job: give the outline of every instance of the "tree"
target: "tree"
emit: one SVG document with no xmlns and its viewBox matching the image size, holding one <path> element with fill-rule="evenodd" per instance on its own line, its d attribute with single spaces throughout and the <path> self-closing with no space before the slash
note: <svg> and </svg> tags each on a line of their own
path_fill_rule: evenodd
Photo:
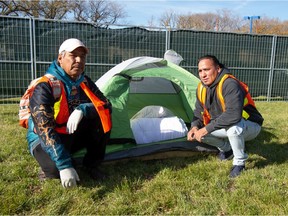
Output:
<svg viewBox="0 0 288 216">
<path fill-rule="evenodd" d="M 281 35 L 288 35 L 288 21 L 284 21 L 282 22 L 278 19 L 274 18 L 270 18 L 263 16 L 265 17 L 261 17 L 261 19 L 253 21 L 253 33 L 260 34 L 264 34 Z"/>
<path fill-rule="evenodd" d="M 24 9 L 25 11 L 25 8 L 21 7 L 23 6 L 19 4 L 19 1 L 11 0 L 0 0 L 0 15 L 10 15 L 19 16 Z"/>
<path fill-rule="evenodd" d="M 73 19 L 77 21 L 82 21 L 93 22 L 97 24 L 95 25 L 100 25 L 100 23 L 106 23 L 104 25 L 115 24 L 121 19 L 127 17 L 123 7 L 115 2 L 107 0 L 24 0 L 20 1 L 12 0 L 0 0 L 0 14 L 4 15 L 25 16 L 31 16 L 36 18 L 57 19 Z"/>
<path fill-rule="evenodd" d="M 152 27 L 157 26 L 156 23 L 157 22 L 156 18 L 152 15 L 148 21 L 147 20 L 148 26 Z"/>
<path fill-rule="evenodd" d="M 177 27 L 178 19 L 178 15 L 172 10 L 168 11 L 167 11 L 162 14 L 159 19 L 160 25 L 161 26 L 165 27 L 169 26 L 171 28 L 175 28 Z"/>
<path fill-rule="evenodd" d="M 234 31 L 241 28 L 241 24 L 239 16 L 234 15 L 229 11 L 225 9 L 219 11 L 215 14 L 216 13 L 200 13 L 184 15 L 179 15 L 178 18 L 177 28 L 192 29 L 198 30 L 215 31 Z"/>
<path fill-rule="evenodd" d="M 74 3 L 73 9 L 74 19 L 78 21 L 84 21 L 98 23 L 104 23 L 107 25 L 111 24 L 115 24 L 121 19 L 126 17 L 126 14 L 123 7 L 119 4 L 115 2 L 106 0 L 89 0 L 85 1 L 77 0 Z"/>
<path fill-rule="evenodd" d="M 238 32 L 242 27 L 244 23 L 244 20 L 239 15 L 235 14 L 230 11 L 226 9 L 223 9 L 217 12 L 217 13 L 215 30 L 225 32 L 234 31 Z"/>
<path fill-rule="evenodd" d="M 249 22 L 238 15 L 234 14 L 230 11 L 226 9 L 222 9 L 216 12 L 218 13 L 200 13 L 181 15 L 176 15 L 173 11 L 169 10 L 163 13 L 158 20 L 158 23 L 160 23 L 160 26 L 170 26 L 171 28 L 186 29 L 209 31 L 234 32 L 249 33 Z M 263 16 L 261 19 L 253 21 L 253 33 L 260 34 L 288 35 L 288 21 L 284 21 L 282 22 L 277 19 L 273 19 Z M 153 22 L 154 26 L 156 24 Z"/>
<path fill-rule="evenodd" d="M 66 18 L 68 13 L 71 9 L 71 1 L 63 0 L 43 0 L 45 1 L 40 0 L 36 0 L 30 1 L 26 0 L 21 2 L 26 2 L 27 7 L 31 16 L 39 18 L 54 19 L 64 19 Z"/>
<path fill-rule="evenodd" d="M 0 13 L 3 15 L 29 16 L 32 16 L 36 18 L 57 19 L 61 19 L 65 18 L 71 8 L 71 1 L 63 0 L 27 0 L 17 1 L 13 0 L 11 1 L 7 0 L 9 1 L 0 1 Z"/>
<path fill-rule="evenodd" d="M 233 15 L 229 10 L 224 9 L 219 11 L 215 14 L 216 13 L 200 13 L 192 14 L 192 13 L 184 15 L 178 15 L 172 10 L 165 11 L 160 17 L 159 20 L 160 26 L 170 26 L 171 28 L 188 29 L 200 30 L 213 31 L 238 31 L 241 29 L 242 25 L 241 19 L 237 15 Z"/>
<path fill-rule="evenodd" d="M 216 26 L 217 20 L 218 18 L 216 14 L 210 13 L 201 14 L 197 13 L 198 14 L 183 15 L 179 16 L 179 21 L 177 27 L 179 28 L 190 29 L 201 30 L 210 31 L 214 31 Z"/>
</svg>

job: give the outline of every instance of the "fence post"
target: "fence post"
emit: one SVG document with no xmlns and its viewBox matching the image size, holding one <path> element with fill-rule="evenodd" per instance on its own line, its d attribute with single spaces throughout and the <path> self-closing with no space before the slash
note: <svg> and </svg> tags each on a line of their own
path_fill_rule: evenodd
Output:
<svg viewBox="0 0 288 216">
<path fill-rule="evenodd" d="M 30 18 L 29 21 L 29 29 L 30 45 L 30 55 L 31 71 L 31 79 L 29 80 L 32 80 L 34 76 L 35 72 L 34 67 L 34 43 L 32 35 L 33 35 L 32 31 L 33 27 L 32 28 L 33 24 L 31 17 L 28 18 Z"/>
<path fill-rule="evenodd" d="M 277 41 L 277 36 L 274 35 L 272 41 L 271 55 L 270 64 L 269 78 L 268 82 L 267 97 L 267 101 L 269 102 L 271 98 L 272 87 L 273 81 L 274 70 L 275 58 L 276 49 Z"/>
<path fill-rule="evenodd" d="M 35 31 L 35 21 L 34 17 L 30 17 L 30 21 L 32 21 L 29 23 L 32 23 L 30 27 L 30 41 L 32 41 L 31 50 L 32 56 L 31 54 L 32 62 L 32 73 L 31 80 L 35 79 L 37 77 L 37 73 L 36 58 L 36 48 Z"/>
<path fill-rule="evenodd" d="M 171 30 L 170 26 L 166 26 L 166 36 L 165 47 L 165 51 L 169 50 L 170 48 L 170 38 Z"/>
</svg>

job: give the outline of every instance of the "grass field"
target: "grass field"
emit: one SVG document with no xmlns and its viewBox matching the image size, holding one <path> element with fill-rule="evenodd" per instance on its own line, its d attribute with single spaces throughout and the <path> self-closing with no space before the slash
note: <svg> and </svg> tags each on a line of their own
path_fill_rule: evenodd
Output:
<svg viewBox="0 0 288 216">
<path fill-rule="evenodd" d="M 162 215 L 166 214 L 177 215 L 288 215 L 288 111 L 287 102 L 258 102 L 257 105 L 265 120 L 262 132 L 254 141 L 248 142 L 246 146 L 249 157 L 246 165 L 247 169 L 243 174 L 233 180 L 228 177 L 232 161 L 220 162 L 215 155 L 197 155 L 187 158 L 174 158 L 152 161 L 136 161 L 107 164 L 102 167 L 110 177 L 103 182 L 91 181 L 86 174 L 80 170 L 81 182 L 78 187 L 70 189 L 63 189 L 59 180 L 47 180 L 42 182 L 38 180 L 38 166 L 35 160 L 29 154 L 25 137 L 26 130 L 18 126 L 17 105 L 4 105 L 0 106 L 0 210 L 0 215 L 142 215 Z"/>
</svg>

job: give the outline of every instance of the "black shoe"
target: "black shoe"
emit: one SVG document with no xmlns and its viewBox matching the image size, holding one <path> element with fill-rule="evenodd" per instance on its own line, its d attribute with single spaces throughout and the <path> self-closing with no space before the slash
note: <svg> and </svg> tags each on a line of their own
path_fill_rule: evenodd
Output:
<svg viewBox="0 0 288 216">
<path fill-rule="evenodd" d="M 233 152 L 232 149 L 226 152 L 220 151 L 218 155 L 219 159 L 222 161 L 228 160 L 233 158 L 234 154 L 233 156 Z"/>
<path fill-rule="evenodd" d="M 234 178 L 240 175 L 241 172 L 245 170 L 245 166 L 244 165 L 240 166 L 234 165 L 231 170 L 229 177 L 232 178 Z"/>
<path fill-rule="evenodd" d="M 107 175 L 101 171 L 97 168 L 90 168 L 88 171 L 91 178 L 95 180 L 103 180 L 107 178 Z"/>
</svg>

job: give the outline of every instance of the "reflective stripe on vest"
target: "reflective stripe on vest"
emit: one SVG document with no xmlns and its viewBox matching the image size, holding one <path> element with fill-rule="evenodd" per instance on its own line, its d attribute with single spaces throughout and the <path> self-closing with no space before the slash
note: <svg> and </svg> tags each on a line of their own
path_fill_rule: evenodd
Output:
<svg viewBox="0 0 288 216">
<path fill-rule="evenodd" d="M 93 93 L 83 81 L 80 85 L 83 90 L 92 102 L 99 115 L 101 122 L 103 127 L 104 133 L 108 132 L 111 130 L 112 126 L 111 118 L 109 109 L 104 107 L 105 103 L 105 102 L 102 101 L 94 94 Z"/>
<path fill-rule="evenodd" d="M 203 107 L 203 112 L 201 113 L 203 120 L 204 125 L 207 125 L 210 121 L 211 117 L 210 114 L 207 109 L 205 105 L 206 97 L 206 88 L 202 85 L 201 81 L 198 85 L 197 90 L 197 94 L 198 98 L 201 103 Z"/>
<path fill-rule="evenodd" d="M 225 102 L 222 92 L 223 85 L 224 81 L 228 78 L 233 78 L 235 81 L 236 79 L 245 91 L 246 93 L 244 100 L 242 115 L 243 119 L 248 119 L 250 115 L 244 109 L 247 105 L 251 105 L 255 108 L 255 104 L 248 90 L 249 90 L 247 85 L 243 82 L 242 82 L 232 75 L 230 74 L 225 74 L 221 79 L 216 88 L 217 96 L 222 108 L 223 113 L 226 109 Z M 204 110 L 202 114 L 203 120 L 204 125 L 206 125 L 210 122 L 211 118 L 211 117 L 205 105 L 206 99 L 206 89 L 201 82 L 198 84 L 197 91 L 197 95 L 199 100 L 202 105 Z"/>
<path fill-rule="evenodd" d="M 66 125 L 70 115 L 69 114 L 69 108 L 67 100 L 65 91 L 64 86 L 61 81 L 61 96 L 59 100 L 54 103 L 54 117 L 56 124 L 55 131 L 62 134 L 67 134 Z"/>
</svg>

